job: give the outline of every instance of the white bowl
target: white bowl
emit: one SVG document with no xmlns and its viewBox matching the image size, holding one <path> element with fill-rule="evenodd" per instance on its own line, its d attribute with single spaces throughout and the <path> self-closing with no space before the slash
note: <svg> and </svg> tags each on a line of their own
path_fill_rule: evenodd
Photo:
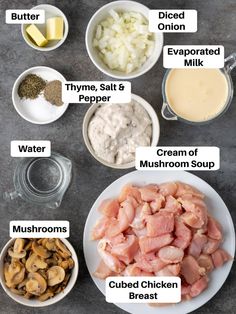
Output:
<svg viewBox="0 0 236 314">
<path fill-rule="evenodd" d="M 30 122 L 36 124 L 47 124 L 55 121 L 61 117 L 64 114 L 68 107 L 69 103 L 65 103 L 61 106 L 56 106 L 49 103 L 41 96 L 39 96 L 43 99 L 39 100 L 21 99 L 18 94 L 18 89 L 20 84 L 25 77 L 29 74 L 35 74 L 39 76 L 48 81 L 57 80 L 64 82 L 66 81 L 65 77 L 57 71 L 51 68 L 43 66 L 39 66 L 30 68 L 22 73 L 16 80 L 13 87 L 12 94 L 12 98 L 13 104 L 16 110 L 21 117 Z"/>
<path fill-rule="evenodd" d="M 74 261 L 74 268 L 73 268 L 71 276 L 67 285 L 65 289 L 61 292 L 52 298 L 42 302 L 42 301 L 31 299 L 27 299 L 12 292 L 10 290 L 6 285 L 3 271 L 4 265 L 4 260 L 7 254 L 8 249 L 12 246 L 15 240 L 16 239 L 10 239 L 6 244 L 2 250 L 0 256 L 0 282 L 2 286 L 2 287 L 9 297 L 13 299 L 15 301 L 23 305 L 31 307 L 44 307 L 58 302 L 64 298 L 72 289 L 76 282 L 78 276 L 79 266 L 77 255 L 73 247 L 68 240 L 64 239 L 60 239 L 66 246 L 68 248 L 72 255 L 72 257 Z"/>
<path fill-rule="evenodd" d="M 51 51 L 57 48 L 63 44 L 67 37 L 69 29 L 69 26 L 68 21 L 66 17 L 62 11 L 56 7 L 48 4 L 41 4 L 32 8 L 32 10 L 36 10 L 34 9 L 41 10 L 45 10 L 45 24 L 35 24 L 44 35 L 46 32 L 46 21 L 48 18 L 55 17 L 62 17 L 64 22 L 64 31 L 63 38 L 60 40 L 49 41 L 47 45 L 44 47 L 40 47 L 35 44 L 34 43 L 30 38 L 26 32 L 26 28 L 31 24 L 22 24 L 21 29 L 23 38 L 28 45 L 33 48 L 40 51 Z"/>
<path fill-rule="evenodd" d="M 84 117 L 82 130 L 83 134 L 83 138 L 86 146 L 89 151 L 94 158 L 102 164 L 108 167 L 116 169 L 124 169 L 133 168 L 135 165 L 135 161 L 123 164 L 111 164 L 102 159 L 96 155 L 91 145 L 90 141 L 88 137 L 88 126 L 90 121 L 96 110 L 100 105 L 101 104 L 96 103 L 92 104 L 86 113 Z M 146 110 L 150 117 L 152 122 L 152 131 L 151 146 L 157 146 L 159 140 L 160 132 L 160 127 L 158 118 L 156 113 L 151 105 L 145 100 L 141 97 L 137 95 L 133 94 L 131 94 L 131 98 L 139 103 Z M 127 104 L 123 104 L 124 106 Z"/>
<path fill-rule="evenodd" d="M 108 13 L 111 9 L 119 11 L 132 11 L 140 13 L 148 19 L 149 13 L 149 9 L 144 5 L 137 2 L 131 1 L 115 1 L 107 4 L 102 7 L 93 15 L 88 24 L 86 31 L 86 36 L 85 38 L 87 51 L 91 60 L 98 69 L 105 74 L 111 77 L 121 79 L 130 79 L 138 77 L 150 70 L 155 64 L 159 58 L 162 51 L 163 43 L 163 33 L 154 33 L 155 46 L 152 54 L 142 66 L 138 69 L 128 74 L 122 72 L 109 69 L 104 63 L 99 56 L 97 50 L 93 46 L 93 40 L 96 26 L 104 19 L 108 16 Z"/>
</svg>

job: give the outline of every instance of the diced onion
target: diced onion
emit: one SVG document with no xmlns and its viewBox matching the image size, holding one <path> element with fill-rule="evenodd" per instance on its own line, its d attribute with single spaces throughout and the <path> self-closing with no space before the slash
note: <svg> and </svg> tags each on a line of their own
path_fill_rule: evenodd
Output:
<svg viewBox="0 0 236 314">
<path fill-rule="evenodd" d="M 144 16 L 136 12 L 130 12 L 118 13 L 114 10 L 109 10 L 109 16 L 105 19 L 97 26 L 93 42 L 93 46 L 98 50 L 100 57 L 103 61 L 110 69 L 124 72 L 128 74 L 140 68 L 151 55 L 154 49 L 154 43 L 153 34 L 148 31 L 148 21 Z"/>
</svg>

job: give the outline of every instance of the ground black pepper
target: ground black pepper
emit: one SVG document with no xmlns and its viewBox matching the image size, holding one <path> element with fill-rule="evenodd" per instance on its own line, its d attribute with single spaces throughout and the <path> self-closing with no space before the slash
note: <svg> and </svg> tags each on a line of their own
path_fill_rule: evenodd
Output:
<svg viewBox="0 0 236 314">
<path fill-rule="evenodd" d="M 62 84 L 59 80 L 55 80 L 48 83 L 47 84 L 44 90 L 44 96 L 47 101 L 54 105 L 59 106 L 63 105 L 62 98 Z"/>
</svg>

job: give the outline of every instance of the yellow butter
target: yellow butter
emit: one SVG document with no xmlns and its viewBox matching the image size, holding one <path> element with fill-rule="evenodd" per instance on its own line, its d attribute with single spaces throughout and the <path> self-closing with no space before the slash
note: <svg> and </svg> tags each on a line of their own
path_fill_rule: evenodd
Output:
<svg viewBox="0 0 236 314">
<path fill-rule="evenodd" d="M 39 47 L 41 47 L 45 46 L 48 42 L 48 41 L 40 31 L 34 24 L 31 25 L 26 28 L 26 31 L 28 34 Z"/>
<path fill-rule="evenodd" d="M 63 34 L 64 22 L 62 17 L 55 17 L 47 19 L 46 26 L 46 36 L 47 40 L 59 40 L 63 38 Z"/>
</svg>

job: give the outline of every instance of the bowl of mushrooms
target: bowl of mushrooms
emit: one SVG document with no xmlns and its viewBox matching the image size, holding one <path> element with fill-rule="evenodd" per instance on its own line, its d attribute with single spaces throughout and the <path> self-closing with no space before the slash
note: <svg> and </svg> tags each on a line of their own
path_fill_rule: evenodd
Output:
<svg viewBox="0 0 236 314">
<path fill-rule="evenodd" d="M 28 239 L 17 238 L 9 240 L 2 250 L 0 257 L 0 282 L 3 288 L 8 295 L 17 302 L 27 306 L 36 307 L 44 307 L 56 303 L 65 297 L 72 289 L 77 279 L 79 266 L 77 256 L 75 251 L 71 244 L 65 239 L 52 238 Z"/>
</svg>

